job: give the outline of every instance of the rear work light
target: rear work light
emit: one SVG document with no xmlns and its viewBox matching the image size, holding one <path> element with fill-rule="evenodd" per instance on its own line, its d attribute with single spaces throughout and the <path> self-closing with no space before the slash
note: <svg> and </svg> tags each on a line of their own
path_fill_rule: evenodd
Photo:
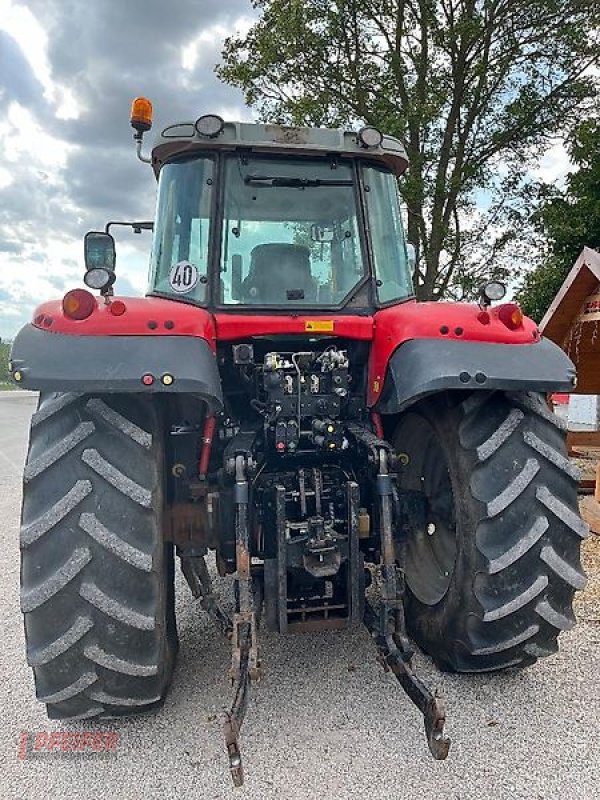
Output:
<svg viewBox="0 0 600 800">
<path fill-rule="evenodd" d="M 88 318 L 96 308 L 96 299 L 91 293 L 83 289 L 75 289 L 70 291 L 63 297 L 62 306 L 64 314 L 69 318 L 75 320 L 82 320 Z"/>
<path fill-rule="evenodd" d="M 517 304 L 509 303 L 497 308 L 497 314 L 499 319 L 505 326 L 511 330 L 515 330 L 522 326 L 524 316 L 522 310 Z"/>
</svg>

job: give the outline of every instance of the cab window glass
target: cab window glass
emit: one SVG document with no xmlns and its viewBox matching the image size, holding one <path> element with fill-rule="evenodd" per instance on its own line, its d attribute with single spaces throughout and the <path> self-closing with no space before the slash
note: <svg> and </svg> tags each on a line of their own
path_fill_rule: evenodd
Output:
<svg viewBox="0 0 600 800">
<path fill-rule="evenodd" d="M 225 195 L 219 293 L 219 303 L 261 306 L 302 306 L 339 305 L 365 275 L 357 208 L 354 172 L 349 163 L 334 163 L 329 159 L 242 158 L 233 155 L 227 158 L 225 174 Z"/>
<path fill-rule="evenodd" d="M 157 209 L 150 268 L 150 291 L 170 295 L 202 303 L 206 301 L 210 222 L 213 176 L 213 159 L 196 158 L 166 164 L 161 170 L 158 189 Z"/>
<path fill-rule="evenodd" d="M 363 175 L 366 203 L 374 264 L 378 298 L 380 302 L 386 303 L 412 296 L 414 293 L 401 216 L 398 188 L 394 175 L 380 168 L 369 166 L 363 169 Z"/>
</svg>

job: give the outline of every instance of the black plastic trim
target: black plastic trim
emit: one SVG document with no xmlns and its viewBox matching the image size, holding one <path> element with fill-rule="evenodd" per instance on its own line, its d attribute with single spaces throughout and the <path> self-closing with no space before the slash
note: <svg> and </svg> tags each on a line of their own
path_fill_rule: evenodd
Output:
<svg viewBox="0 0 600 800">
<path fill-rule="evenodd" d="M 78 336 L 45 332 L 32 325 L 26 325 L 18 334 L 13 345 L 11 356 L 13 375 L 16 370 L 23 376 L 18 385 L 27 389 L 61 392 L 83 392 L 190 393 L 201 396 L 212 412 L 220 410 L 223 405 L 221 382 L 215 356 L 205 339 L 185 336 L 116 336 Z M 141 379 L 144 374 L 152 374 L 156 381 L 150 386 L 145 386 Z M 175 382 L 165 386 L 160 379 L 166 374 L 173 376 Z"/>
<path fill-rule="evenodd" d="M 479 390 L 530 391 L 543 392 L 572 391 L 575 385 L 575 366 L 558 346 L 545 338 L 537 343 L 517 345 L 445 340 L 436 339 L 413 339 L 403 344 L 393 353 L 388 366 L 382 393 L 374 408 L 381 413 L 388 414 L 401 412 L 425 396 L 448 390 Z"/>
</svg>

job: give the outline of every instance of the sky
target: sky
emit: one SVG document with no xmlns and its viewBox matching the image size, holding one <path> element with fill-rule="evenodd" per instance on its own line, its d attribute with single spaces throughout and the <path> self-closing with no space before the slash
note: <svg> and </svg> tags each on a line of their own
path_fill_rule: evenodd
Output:
<svg viewBox="0 0 600 800">
<path fill-rule="evenodd" d="M 217 81 L 213 67 L 219 60 L 223 38 L 249 29 L 255 13 L 249 0 L 96 0 L 90 4 L 79 0 L 0 0 L 0 338 L 10 338 L 30 319 L 36 305 L 83 284 L 83 236 L 87 230 L 102 230 L 108 220 L 153 219 L 156 185 L 152 170 L 135 157 L 129 118 L 131 100 L 140 94 L 152 99 L 156 131 L 169 122 L 195 119 L 203 113 L 216 113 L 230 120 L 252 120 L 240 92 Z M 131 295 L 145 292 L 151 234 L 136 235 L 125 229 L 117 229 L 117 293 Z M 561 180 L 568 168 L 568 158 L 559 144 L 546 153 L 537 173 L 543 180 Z M 151 144 L 152 132 L 145 139 Z"/>
<path fill-rule="evenodd" d="M 173 3 L 154 0 L 29 0 L 23 3 L 0 0 L 0 338 L 10 338 L 29 320 L 36 305 L 83 284 L 83 236 L 87 230 L 102 230 L 108 220 L 153 219 L 156 184 L 151 168 L 136 159 L 129 119 L 131 99 L 142 94 L 152 99 L 156 131 L 169 122 L 194 119 L 209 111 L 230 119 L 252 119 L 239 91 L 220 83 L 213 73 L 225 35 L 249 29 L 253 12 L 249 0 L 177 0 Z M 145 291 L 151 233 L 134 234 L 125 229 L 117 229 L 117 293 L 141 294 Z M 146 148 L 152 143 L 154 130 L 146 135 Z"/>
</svg>

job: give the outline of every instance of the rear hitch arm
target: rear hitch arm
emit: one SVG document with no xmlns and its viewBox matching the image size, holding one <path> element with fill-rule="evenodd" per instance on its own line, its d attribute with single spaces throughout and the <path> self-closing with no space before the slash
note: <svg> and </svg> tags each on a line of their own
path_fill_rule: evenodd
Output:
<svg viewBox="0 0 600 800">
<path fill-rule="evenodd" d="M 250 650 L 248 633 L 247 628 L 243 634 L 244 641 L 241 645 L 240 652 L 241 656 L 238 674 L 234 679 L 236 689 L 234 699 L 230 710 L 225 714 L 224 727 L 225 744 L 228 755 L 231 775 L 235 787 L 241 787 L 244 781 L 244 775 L 239 741 L 240 733 L 248 705 L 250 680 L 249 660 Z"/>
<path fill-rule="evenodd" d="M 365 610 L 365 622 L 379 650 L 379 660 L 386 672 L 391 670 L 410 699 L 417 707 L 423 715 L 425 732 L 429 749 L 434 759 L 443 760 L 447 758 L 451 742 L 444 730 L 446 718 L 444 704 L 437 691 L 433 693 L 415 673 L 412 667 L 412 651 L 406 649 L 397 635 L 384 635 L 382 631 L 381 614 L 368 603 Z"/>
<path fill-rule="evenodd" d="M 368 603 L 365 606 L 365 624 L 377 644 L 380 661 L 386 671 L 391 670 L 408 696 L 423 715 L 427 742 L 432 755 L 437 761 L 447 758 L 451 740 L 445 735 L 444 728 L 446 716 L 443 703 L 436 693 L 432 693 L 415 673 L 412 666 L 413 651 L 410 645 L 406 631 L 403 597 L 405 589 L 403 568 L 404 560 L 404 540 L 398 544 L 394 541 L 392 525 L 392 507 L 393 485 L 388 470 L 388 454 L 384 448 L 379 448 L 376 487 L 379 501 L 382 560 L 382 603 L 378 610 Z"/>
<path fill-rule="evenodd" d="M 224 726 L 225 741 L 233 783 L 237 788 L 243 784 L 244 776 L 239 740 L 241 729 L 248 706 L 250 683 L 260 679 L 260 667 L 258 651 L 257 617 L 254 605 L 254 596 L 250 565 L 248 506 L 249 502 L 248 461 L 244 455 L 238 454 L 235 458 L 235 485 L 234 489 L 237 579 L 239 610 L 235 615 L 233 621 L 231 681 L 236 690 L 230 711 L 226 712 Z"/>
</svg>

